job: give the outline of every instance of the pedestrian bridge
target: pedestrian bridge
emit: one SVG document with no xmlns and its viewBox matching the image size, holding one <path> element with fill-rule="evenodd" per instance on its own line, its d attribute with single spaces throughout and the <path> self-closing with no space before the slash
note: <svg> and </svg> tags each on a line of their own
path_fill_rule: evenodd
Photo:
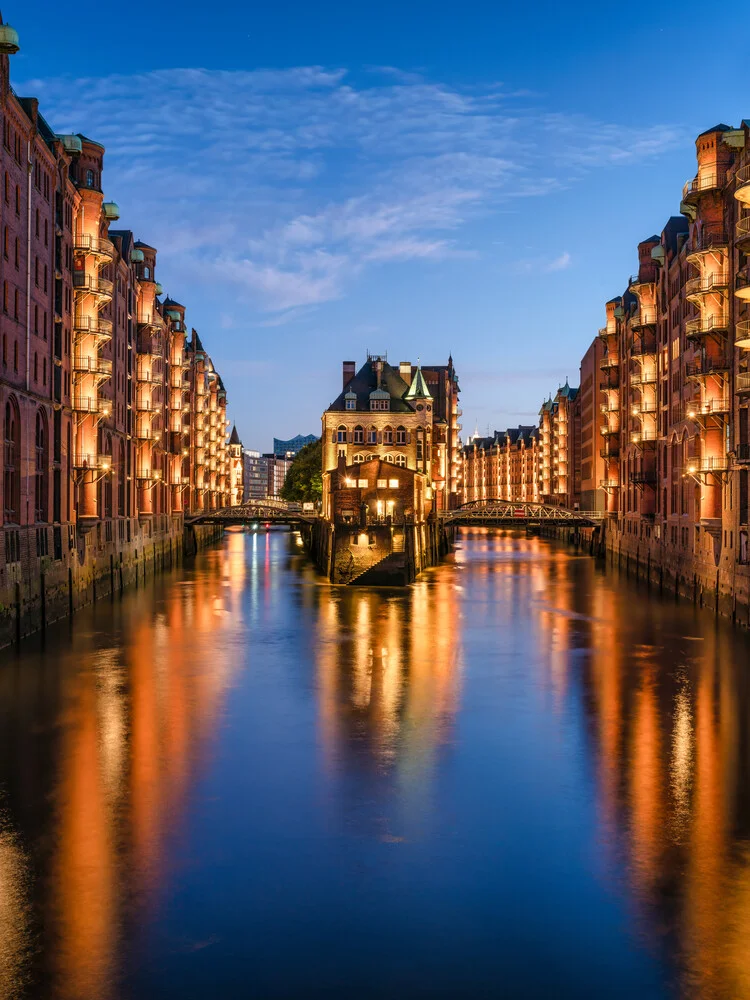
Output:
<svg viewBox="0 0 750 1000">
<path fill-rule="evenodd" d="M 217 523 L 224 524 L 250 524 L 260 522 L 267 524 L 289 524 L 312 523 L 318 519 L 318 515 L 313 511 L 303 511 L 302 504 L 278 500 L 253 500 L 237 506 L 202 512 L 186 519 L 186 523 L 193 524 Z"/>
<path fill-rule="evenodd" d="M 599 524 L 605 516 L 603 512 L 575 510 L 534 502 L 508 501 L 498 499 L 488 498 L 467 503 L 457 509 L 438 512 L 442 524 L 456 526 L 490 526 L 497 527 L 550 525 L 555 526 L 590 527 Z"/>
</svg>

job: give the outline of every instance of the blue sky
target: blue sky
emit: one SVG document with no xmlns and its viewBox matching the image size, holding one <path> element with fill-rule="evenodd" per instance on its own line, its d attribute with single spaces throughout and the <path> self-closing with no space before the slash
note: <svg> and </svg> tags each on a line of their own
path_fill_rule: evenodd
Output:
<svg viewBox="0 0 750 1000">
<path fill-rule="evenodd" d="M 339 391 L 341 361 L 387 350 L 390 359 L 443 363 L 451 350 L 461 379 L 464 433 L 532 421 L 543 398 L 568 376 L 575 382 L 581 356 L 603 321 L 603 302 L 623 289 L 636 265 L 636 245 L 679 210 L 681 184 L 694 173 L 694 136 L 719 121 L 736 124 L 750 113 L 743 43 L 750 25 L 750 8 L 732 11 L 731 34 L 700 47 L 708 25 L 705 2 L 641 6 L 630 3 L 382 3 L 366 5 L 337 2 L 203 5 L 155 1 L 144 9 L 104 6 L 71 17 L 59 2 L 16 3 L 2 9 L 21 36 L 21 52 L 11 60 L 12 83 L 21 94 L 39 96 L 42 110 L 56 131 L 80 130 L 106 145 L 105 192 L 121 206 L 121 224 L 160 249 L 158 275 L 168 293 L 183 302 L 227 383 L 230 407 L 246 446 L 268 449 L 272 438 L 319 431 L 320 413 Z"/>
</svg>

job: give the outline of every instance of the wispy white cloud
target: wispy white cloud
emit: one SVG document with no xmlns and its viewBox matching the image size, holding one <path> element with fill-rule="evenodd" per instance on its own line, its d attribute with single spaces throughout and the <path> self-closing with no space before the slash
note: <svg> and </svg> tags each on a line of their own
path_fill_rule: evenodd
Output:
<svg viewBox="0 0 750 1000">
<path fill-rule="evenodd" d="M 465 242 L 466 223 L 486 213 L 506 211 L 514 199 L 560 191 L 594 168 L 653 158 L 683 138 L 675 127 L 661 126 L 633 129 L 541 108 L 539 96 L 494 85 L 483 88 L 457 88 L 391 67 L 377 67 L 360 83 L 343 69 L 312 66 L 285 70 L 229 71 L 185 69 L 74 80 L 67 78 L 25 81 L 24 91 L 39 94 L 45 113 L 57 131 L 82 131 L 106 145 L 106 192 L 123 206 L 123 223 L 163 251 L 160 268 L 210 295 L 234 295 L 240 308 L 275 314 L 265 322 L 286 323 L 314 308 L 342 297 L 366 268 L 471 255 L 475 250 Z M 556 257 L 518 262 L 519 269 L 563 270 L 573 264 L 568 252 Z M 230 316 L 221 321 L 228 329 L 243 325 Z"/>
<path fill-rule="evenodd" d="M 571 255 L 568 251 L 564 251 L 557 256 L 552 258 L 543 256 L 526 257 L 515 262 L 515 269 L 518 273 L 527 274 L 552 273 L 568 269 L 572 264 L 572 259 Z"/>
</svg>

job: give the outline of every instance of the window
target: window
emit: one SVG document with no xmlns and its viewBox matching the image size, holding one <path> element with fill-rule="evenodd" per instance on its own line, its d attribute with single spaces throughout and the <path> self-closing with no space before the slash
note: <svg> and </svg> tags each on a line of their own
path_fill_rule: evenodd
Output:
<svg viewBox="0 0 750 1000">
<path fill-rule="evenodd" d="M 357 482 L 358 488 L 362 489 L 366 489 L 368 486 L 368 480 L 366 479 L 358 479 Z"/>
<path fill-rule="evenodd" d="M 342 425 L 340 425 L 337 430 L 337 443 L 346 443 L 347 436 L 346 427 Z"/>
<path fill-rule="evenodd" d="M 372 444 L 377 444 L 377 431 L 375 427 L 371 427 L 367 433 L 367 443 Z"/>
<path fill-rule="evenodd" d="M 395 464 L 401 467 L 406 467 L 407 463 L 405 455 L 397 455 L 395 460 Z"/>
<path fill-rule="evenodd" d="M 95 185 L 95 179 L 94 172 L 90 169 L 86 171 L 86 186 L 92 189 Z"/>
<path fill-rule="evenodd" d="M 396 431 L 396 444 L 406 444 L 407 441 L 406 430 L 403 426 L 399 426 Z"/>
<path fill-rule="evenodd" d="M 389 488 L 393 489 L 397 489 L 399 486 L 399 480 L 397 479 L 389 479 L 388 484 Z"/>
<path fill-rule="evenodd" d="M 12 397 L 6 404 L 5 409 L 4 438 L 4 521 L 18 523 L 20 506 L 20 480 L 18 464 L 20 457 L 20 424 L 18 410 L 15 401 Z"/>
<path fill-rule="evenodd" d="M 388 426 L 382 430 L 382 438 L 383 444 L 391 445 L 393 442 L 393 432 L 392 427 Z"/>
<path fill-rule="evenodd" d="M 47 469 L 48 465 L 47 458 L 47 444 L 46 421 L 43 411 L 39 408 L 36 415 L 35 442 L 35 518 L 36 522 L 43 522 L 47 520 Z"/>
<path fill-rule="evenodd" d="M 377 482 L 377 487 L 378 489 L 382 489 L 387 488 L 388 484 L 388 480 L 386 479 L 378 479 Z"/>
<path fill-rule="evenodd" d="M 148 266 L 144 266 L 143 271 L 144 279 L 149 281 L 150 277 L 150 269 Z"/>
<path fill-rule="evenodd" d="M 364 443 L 364 430 L 361 425 L 357 425 L 354 429 L 354 435 L 353 440 L 355 444 L 360 444 Z"/>
<path fill-rule="evenodd" d="M 358 453 L 353 456 L 353 461 L 356 463 L 360 463 L 364 461 L 365 457 L 362 453 Z"/>
<path fill-rule="evenodd" d="M 356 406 L 356 399 L 352 398 L 347 398 L 345 401 L 345 410 L 355 410 Z"/>
</svg>

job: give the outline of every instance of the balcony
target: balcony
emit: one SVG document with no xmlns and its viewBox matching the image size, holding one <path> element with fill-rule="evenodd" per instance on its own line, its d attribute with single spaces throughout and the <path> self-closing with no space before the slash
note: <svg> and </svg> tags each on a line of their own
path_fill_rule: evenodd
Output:
<svg viewBox="0 0 750 1000">
<path fill-rule="evenodd" d="M 619 481 L 616 479 L 603 479 L 598 482 L 601 489 L 612 489 L 619 488 Z"/>
<path fill-rule="evenodd" d="M 657 411 L 657 405 L 655 400 L 641 400 L 639 403 L 631 406 L 630 411 L 631 416 L 638 418 L 642 415 L 654 415 Z"/>
<path fill-rule="evenodd" d="M 695 177 L 684 184 L 682 195 L 682 200 L 689 203 L 694 203 L 704 194 L 708 192 L 715 191 L 723 187 L 726 181 L 726 171 L 720 170 L 708 172 L 700 173 Z"/>
<path fill-rule="evenodd" d="M 708 474 L 727 471 L 728 467 L 728 455 L 690 459 L 687 466 L 687 473 L 691 475 L 702 474 Z"/>
<path fill-rule="evenodd" d="M 750 164 L 749 164 L 738 169 L 735 174 L 736 187 L 734 194 L 735 199 L 744 205 L 750 208 Z"/>
<path fill-rule="evenodd" d="M 704 418 L 716 415 L 723 415 L 729 412 L 731 408 L 731 402 L 728 396 L 718 396 L 699 401 L 700 400 L 691 401 L 685 404 L 684 413 L 684 418 L 698 422 L 702 421 Z"/>
<path fill-rule="evenodd" d="M 730 362 L 726 357 L 718 356 L 716 357 L 702 357 L 691 361 L 686 364 L 685 370 L 687 378 L 698 379 L 708 376 L 721 375 L 728 371 L 731 366 Z"/>
<path fill-rule="evenodd" d="M 620 427 L 611 427 L 609 423 L 605 423 L 600 426 L 600 434 L 604 437 L 619 435 L 620 431 Z"/>
<path fill-rule="evenodd" d="M 735 235 L 735 242 L 741 245 L 747 244 L 750 240 L 750 215 L 738 220 L 736 224 Z"/>
<path fill-rule="evenodd" d="M 113 244 L 110 240 L 91 236 L 84 234 L 78 234 L 73 236 L 73 250 L 79 253 L 90 254 L 99 258 L 109 260 L 113 258 L 115 253 L 115 248 Z"/>
<path fill-rule="evenodd" d="M 653 370 L 649 370 L 629 373 L 629 379 L 631 386 L 636 386 L 654 384 L 657 382 L 657 373 L 655 367 Z"/>
<path fill-rule="evenodd" d="M 656 278 L 654 277 L 641 279 L 638 273 L 629 277 L 629 287 L 632 292 L 637 295 L 641 295 L 641 289 L 646 286 L 653 286 L 655 290 Z"/>
<path fill-rule="evenodd" d="M 73 283 L 74 291 L 82 295 L 91 295 L 103 301 L 111 299 L 113 291 L 113 283 L 108 280 L 82 272 L 73 272 Z"/>
<path fill-rule="evenodd" d="M 656 471 L 645 471 L 641 471 L 631 473 L 630 478 L 631 483 L 637 486 L 641 486 L 646 485 L 653 486 L 656 484 L 657 478 Z"/>
<path fill-rule="evenodd" d="M 109 401 L 105 399 L 101 399 L 97 396 L 80 396 L 74 392 L 72 403 L 72 409 L 78 413 L 87 414 L 97 414 L 101 416 L 108 416 L 111 411 L 111 405 Z"/>
<path fill-rule="evenodd" d="M 72 367 L 74 372 L 79 376 L 92 375 L 102 378 L 109 378 L 112 373 L 112 361 L 101 357 L 97 355 L 89 355 L 75 354 L 73 357 Z"/>
<path fill-rule="evenodd" d="M 616 354 L 608 353 L 600 360 L 600 368 L 603 370 L 619 366 L 619 356 Z"/>
<path fill-rule="evenodd" d="M 607 403 L 601 403 L 600 406 L 600 411 L 605 414 L 610 413 L 619 413 L 619 406 L 612 406 Z"/>
<path fill-rule="evenodd" d="M 630 324 L 632 329 L 638 329 L 655 325 L 657 321 L 657 315 L 655 307 L 646 308 L 642 307 L 631 316 Z"/>
<path fill-rule="evenodd" d="M 158 440 L 160 433 L 147 426 L 141 426 L 136 429 L 134 436 L 138 441 L 142 441 L 146 442 Z"/>
<path fill-rule="evenodd" d="M 75 315 L 73 321 L 73 328 L 75 332 L 84 335 L 88 335 L 95 336 L 101 339 L 110 339 L 112 334 L 112 321 L 96 317 L 90 317 Z"/>
<path fill-rule="evenodd" d="M 136 371 L 136 382 L 146 384 L 159 385 L 163 384 L 163 373 L 155 371 L 152 369 L 138 367 Z"/>
<path fill-rule="evenodd" d="M 137 349 L 138 354 L 155 358 L 162 358 L 164 354 L 164 347 L 161 335 L 155 334 L 150 336 L 144 336 L 142 335 L 138 338 Z"/>
<path fill-rule="evenodd" d="M 727 316 L 720 313 L 714 313 L 707 316 L 693 319 L 687 321 L 685 328 L 686 337 L 698 338 L 703 336 L 707 336 L 726 333 L 728 326 Z"/>
<path fill-rule="evenodd" d="M 750 320 L 740 320 L 735 323 L 735 345 L 737 348 L 750 349 Z"/>
<path fill-rule="evenodd" d="M 606 447 L 600 449 L 600 456 L 606 460 L 618 459 L 620 453 L 619 442 L 610 439 Z"/>
<path fill-rule="evenodd" d="M 657 349 L 655 344 L 646 344 L 641 340 L 632 344 L 630 350 L 631 356 L 640 359 L 656 358 Z"/>
<path fill-rule="evenodd" d="M 160 471 L 147 468 L 136 469 L 136 480 L 142 485 L 152 484 L 161 480 L 162 476 Z"/>
<path fill-rule="evenodd" d="M 695 233 L 691 239 L 687 242 L 686 247 L 687 259 L 696 261 L 701 255 L 708 253 L 715 253 L 727 250 L 729 242 L 726 232 L 720 229 L 718 230 L 703 230 L 699 233 Z"/>
<path fill-rule="evenodd" d="M 746 301 L 750 300 L 750 277 L 746 273 L 736 275 L 735 282 L 735 296 L 740 299 Z"/>
<path fill-rule="evenodd" d="M 620 381 L 620 374 L 618 366 L 603 371 L 601 387 L 603 391 L 615 391 L 619 389 Z"/>
<path fill-rule="evenodd" d="M 607 327 L 598 329 L 598 336 L 603 339 L 605 339 L 610 336 L 615 336 L 617 331 L 614 329 L 610 331 Z"/>
<path fill-rule="evenodd" d="M 722 271 L 692 278 L 687 281 L 684 288 L 686 297 L 690 299 L 696 299 L 705 294 L 715 293 L 725 290 L 728 285 L 728 275 Z"/>
<path fill-rule="evenodd" d="M 735 384 L 735 393 L 742 396 L 750 395 L 750 372 L 741 372 L 737 374 Z"/>
<path fill-rule="evenodd" d="M 631 436 L 631 442 L 638 447 L 651 446 L 655 445 L 657 438 L 657 431 L 649 429 L 633 433 Z"/>
<path fill-rule="evenodd" d="M 108 471 L 111 467 L 111 456 L 106 455 L 95 454 L 73 454 L 72 459 L 72 467 L 77 470 L 101 470 Z"/>
</svg>

